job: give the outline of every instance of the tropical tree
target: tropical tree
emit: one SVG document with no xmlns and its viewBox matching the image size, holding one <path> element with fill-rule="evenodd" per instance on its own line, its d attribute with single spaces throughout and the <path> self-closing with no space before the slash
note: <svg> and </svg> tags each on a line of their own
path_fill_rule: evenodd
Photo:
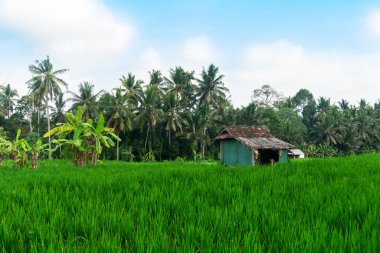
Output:
<svg viewBox="0 0 380 253">
<path fill-rule="evenodd" d="M 263 126 L 267 121 L 267 120 L 263 115 L 263 110 L 260 109 L 256 103 L 252 102 L 251 103 L 247 105 L 248 106 L 242 108 L 237 111 L 237 124 L 242 125 L 250 125 Z"/>
<path fill-rule="evenodd" d="M 209 135 L 206 133 L 209 117 L 206 116 L 209 114 L 209 108 L 205 107 L 199 107 L 194 114 L 188 114 L 188 119 L 186 123 L 188 129 L 188 133 L 186 134 L 186 138 L 192 143 L 193 155 L 196 159 L 199 148 L 200 150 L 202 160 L 205 156 L 207 143 L 208 145 L 211 141 Z"/>
<path fill-rule="evenodd" d="M 22 115 L 25 120 L 29 123 L 29 132 L 32 133 L 33 131 L 33 117 L 34 119 L 36 118 L 32 116 L 36 116 L 35 112 L 33 110 L 32 106 L 33 102 L 32 101 L 32 97 L 29 95 L 24 95 L 26 96 L 22 96 L 17 102 L 17 103 L 15 107 L 15 114 L 17 114 Z"/>
<path fill-rule="evenodd" d="M 165 117 L 164 115 L 165 125 L 165 131 L 167 132 L 169 147 L 170 149 L 171 143 L 171 135 L 179 130 L 182 132 L 182 126 L 184 122 L 184 120 L 179 113 L 178 108 L 179 106 L 177 98 L 175 93 L 173 92 L 168 92 L 164 97 L 164 109 Z"/>
<path fill-rule="evenodd" d="M 124 75 L 119 80 L 121 81 L 122 87 L 122 91 L 126 93 L 123 94 L 128 98 L 129 102 L 137 106 L 138 104 L 139 97 L 142 91 L 142 84 L 145 83 L 141 80 L 136 80 L 136 76 L 129 72 L 126 78 Z"/>
<path fill-rule="evenodd" d="M 29 149 L 29 146 L 25 139 L 20 138 L 21 134 L 21 130 L 19 128 L 18 130 L 15 138 L 12 142 L 3 137 L 0 137 L 0 149 L 2 154 L 5 155 L 10 155 L 16 167 L 19 168 L 26 166 L 27 160 L 27 153 Z"/>
<path fill-rule="evenodd" d="M 224 86 L 223 80 L 224 75 L 219 75 L 219 68 L 212 64 L 208 67 L 207 71 L 203 68 L 200 79 L 196 79 L 199 85 L 199 89 L 198 93 L 199 99 L 199 105 L 210 106 L 211 104 L 214 108 L 218 108 L 218 101 L 222 98 L 224 99 L 226 96 L 226 92 L 230 91 Z"/>
<path fill-rule="evenodd" d="M 54 70 L 53 65 L 50 61 L 49 55 L 47 58 L 41 61 L 37 60 L 35 65 L 30 65 L 29 70 L 33 76 L 27 83 L 29 86 L 30 92 L 33 94 L 35 101 L 37 100 L 40 105 L 44 99 L 45 104 L 45 108 L 47 113 L 48 131 L 50 131 L 50 122 L 49 101 L 57 96 L 62 93 L 60 85 L 61 85 L 67 88 L 68 84 L 57 76 L 68 71 L 67 69 Z M 49 135 L 49 150 L 51 150 L 51 139 Z M 49 152 L 49 159 L 51 159 L 51 152 Z"/>
<path fill-rule="evenodd" d="M 344 134 L 344 126 L 340 124 L 340 120 L 331 115 L 327 115 L 325 116 L 320 118 L 320 119 L 316 124 L 312 130 L 312 133 L 318 143 L 324 143 L 329 145 L 333 145 L 337 144 L 342 143 Z"/>
<path fill-rule="evenodd" d="M 79 84 L 79 94 L 69 91 L 68 93 L 72 95 L 73 96 L 67 100 L 73 102 L 72 106 L 70 110 L 73 111 L 79 106 L 81 106 L 83 111 L 83 116 L 84 120 L 85 120 L 98 116 L 98 110 L 97 103 L 98 98 L 103 92 L 103 90 L 102 90 L 95 94 L 94 91 L 94 84 L 90 82 L 86 81 L 85 81 Z"/>
<path fill-rule="evenodd" d="M 139 104 L 137 116 L 135 120 L 139 123 L 139 125 L 146 128 L 146 134 L 144 148 L 146 152 L 147 146 L 149 134 L 152 129 L 156 126 L 157 122 L 161 120 L 163 116 L 163 111 L 160 107 L 161 98 L 160 97 L 161 92 L 157 86 L 153 85 L 154 86 L 147 86 L 145 90 L 141 94 L 139 98 Z"/>
<path fill-rule="evenodd" d="M 18 94 L 16 89 L 12 89 L 10 85 L 11 84 L 8 84 L 5 86 L 0 87 L 1 91 L 0 92 L 0 104 L 4 111 L 6 111 L 6 115 L 9 120 L 10 116 L 10 115 L 14 108 L 16 100 L 16 97 L 18 97 Z"/>
<path fill-rule="evenodd" d="M 316 117 L 321 120 L 322 119 L 327 115 L 328 115 L 331 108 L 332 107 L 331 102 L 329 98 L 321 97 L 318 99 L 317 108 L 317 112 Z"/>
<path fill-rule="evenodd" d="M 32 167 L 33 169 L 37 169 L 38 167 L 38 162 L 39 156 L 41 151 L 44 150 L 47 145 L 48 147 L 48 144 L 42 144 L 42 142 L 39 138 L 33 145 L 29 145 L 28 143 L 28 152 L 30 152 L 32 161 Z"/>
<path fill-rule="evenodd" d="M 313 95 L 309 90 L 305 89 L 300 89 L 294 96 L 290 98 L 291 106 L 291 107 L 296 109 L 297 111 L 298 112 L 303 113 L 306 106 L 312 103 L 315 103 L 315 100 Z"/>
<path fill-rule="evenodd" d="M 347 111 L 349 108 L 349 102 L 347 100 L 343 99 L 339 102 L 338 101 L 339 108 L 343 111 Z"/>
<path fill-rule="evenodd" d="M 65 115 L 65 108 L 64 110 L 66 103 L 64 99 L 63 100 L 63 95 L 62 93 L 58 95 L 56 100 L 55 101 L 55 107 L 51 107 L 52 113 L 52 118 L 53 122 L 57 123 L 59 122 L 63 122 L 66 120 Z"/>
<path fill-rule="evenodd" d="M 157 70 L 153 69 L 152 71 L 148 71 L 149 77 L 150 78 L 149 85 L 157 85 L 160 89 L 164 82 L 164 79 L 160 70 Z"/>
<path fill-rule="evenodd" d="M 279 118 L 281 119 L 281 123 L 283 130 L 283 135 L 278 137 L 286 141 L 295 145 L 299 145 L 299 146 L 304 144 L 305 138 L 306 128 L 302 121 L 302 118 L 298 115 L 296 111 L 291 109 L 292 108 L 280 108 L 278 111 Z"/>
<path fill-rule="evenodd" d="M 100 98 L 100 103 L 102 110 L 108 119 L 107 124 L 106 122 L 107 127 L 112 127 L 117 135 L 120 135 L 120 133 L 124 133 L 128 130 L 132 130 L 132 122 L 135 116 L 133 112 L 133 105 L 128 103 L 128 97 L 124 96 L 121 88 L 117 88 L 111 93 L 106 93 Z M 119 161 L 119 142 L 117 139 L 116 152 L 116 157 Z"/>
<path fill-rule="evenodd" d="M 282 100 L 283 99 L 282 95 L 269 85 L 265 84 L 259 89 L 255 89 L 251 98 L 253 103 L 254 102 L 257 104 L 262 107 L 273 107 L 275 103 Z"/>
<path fill-rule="evenodd" d="M 189 86 L 191 86 L 191 81 L 193 80 L 194 72 L 189 72 L 185 71 L 182 67 L 175 67 L 175 69 L 170 69 L 169 73 L 169 77 L 164 77 L 167 87 L 166 89 L 171 92 L 175 92 L 177 99 L 180 100 L 182 99 L 182 95 Z"/>
<path fill-rule="evenodd" d="M 101 113 L 98 119 L 97 124 L 94 128 L 92 119 L 88 119 L 87 122 L 83 121 L 83 115 L 82 108 L 78 106 L 77 114 L 66 113 L 66 115 L 68 122 L 60 124 L 43 135 L 46 138 L 53 135 L 57 135 L 60 137 L 52 142 L 57 143 L 55 150 L 61 146 L 64 145 L 71 147 L 74 151 L 76 164 L 80 166 L 85 166 L 89 160 L 91 161 L 91 165 L 96 165 L 97 159 L 103 148 L 103 146 L 109 148 L 114 145 L 113 139 L 120 141 L 120 138 L 113 133 L 113 129 L 107 128 L 104 127 L 105 120 Z"/>
</svg>

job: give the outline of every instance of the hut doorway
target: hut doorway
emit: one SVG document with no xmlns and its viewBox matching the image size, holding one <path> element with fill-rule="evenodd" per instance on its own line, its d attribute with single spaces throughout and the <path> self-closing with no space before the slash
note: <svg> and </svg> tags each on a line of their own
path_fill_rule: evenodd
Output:
<svg viewBox="0 0 380 253">
<path fill-rule="evenodd" d="M 279 160 L 279 154 L 278 150 L 270 149 L 260 149 L 258 150 L 259 154 L 259 162 L 260 164 L 264 164 L 277 163 Z"/>
</svg>

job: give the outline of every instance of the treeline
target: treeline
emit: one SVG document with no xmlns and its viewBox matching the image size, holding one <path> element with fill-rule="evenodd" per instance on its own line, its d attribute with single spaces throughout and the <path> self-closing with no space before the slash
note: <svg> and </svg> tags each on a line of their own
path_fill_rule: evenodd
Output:
<svg viewBox="0 0 380 253">
<path fill-rule="evenodd" d="M 223 82 L 224 77 L 213 63 L 198 74 L 179 67 L 171 68 L 168 76 L 163 76 L 160 70 L 149 71 L 149 80 L 140 80 L 131 73 L 121 77 L 118 85 L 109 92 L 97 90 L 93 83 L 86 81 L 79 84 L 79 93 L 67 92 L 64 99 L 64 91 L 68 84 L 60 77 L 67 69 L 55 70 L 48 57 L 29 66 L 32 78 L 26 82 L 30 92 L 22 97 L 8 84 L 2 84 L 0 93 L 0 136 L 14 137 L 18 128 L 22 129 L 23 136 L 30 144 L 38 141 L 49 142 L 41 136 L 59 123 L 66 122 L 65 110 L 75 113 L 77 107 L 82 106 L 84 120 L 91 119 L 96 122 L 100 114 L 104 115 L 106 126 L 111 127 L 122 140 L 115 148 L 104 151 L 101 158 L 106 159 L 113 159 L 145 161 L 181 159 L 216 159 L 218 155 L 218 146 L 212 140 L 224 125 L 251 125 L 264 126 L 270 129 L 274 136 L 289 142 L 304 150 L 310 156 L 327 156 L 353 154 L 376 151 L 380 150 L 380 101 L 372 105 L 361 99 L 357 106 L 343 100 L 335 104 L 325 97 L 315 98 L 309 90 L 302 89 L 291 97 L 284 97 L 267 84 L 253 91 L 252 100 L 248 105 L 236 109 L 231 103 L 229 93 Z M 69 154 L 57 151 L 53 155 L 58 158 Z"/>
</svg>

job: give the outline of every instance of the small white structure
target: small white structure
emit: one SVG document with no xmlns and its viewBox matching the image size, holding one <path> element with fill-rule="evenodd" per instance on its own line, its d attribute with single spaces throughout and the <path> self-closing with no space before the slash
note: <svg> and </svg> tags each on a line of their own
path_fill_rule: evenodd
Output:
<svg viewBox="0 0 380 253">
<path fill-rule="evenodd" d="M 303 151 L 299 149 L 289 149 L 288 152 L 288 156 L 291 160 L 292 159 L 304 158 L 305 156 Z"/>
</svg>

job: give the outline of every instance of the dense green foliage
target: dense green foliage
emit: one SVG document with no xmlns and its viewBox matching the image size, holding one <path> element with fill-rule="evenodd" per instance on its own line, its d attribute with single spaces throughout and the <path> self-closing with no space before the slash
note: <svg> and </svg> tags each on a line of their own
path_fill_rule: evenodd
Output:
<svg viewBox="0 0 380 253">
<path fill-rule="evenodd" d="M 289 142 L 306 151 L 308 156 L 317 157 L 365 153 L 380 150 L 380 101 L 371 105 L 363 99 L 356 105 L 350 104 L 345 100 L 335 103 L 324 97 L 316 98 L 309 90 L 301 89 L 293 96 L 284 97 L 269 85 L 258 87 L 252 87 L 252 101 L 247 105 L 236 109 L 231 103 L 228 89 L 224 86 L 224 76 L 220 72 L 219 68 L 212 64 L 198 74 L 193 71 L 188 71 L 179 66 L 169 70 L 168 76 L 164 76 L 159 70 L 149 71 L 149 80 L 140 80 L 131 73 L 122 76 L 108 92 L 98 91 L 92 82 L 84 81 L 79 84 L 79 93 L 67 92 L 64 100 L 61 89 L 68 84 L 59 77 L 68 69 L 55 70 L 49 58 L 28 67 L 33 77 L 28 82 L 30 93 L 17 100 L 17 93 L 9 84 L 0 88 L 0 123 L 11 139 L 16 133 L 16 126 L 21 126 L 23 134 L 22 138 L 41 136 L 60 122 L 66 122 L 65 113 L 66 102 L 73 113 L 79 105 L 83 108 L 83 118 L 91 119 L 96 123 L 100 114 L 104 114 L 106 126 L 113 128 L 122 141 L 116 143 L 116 147 L 102 154 L 108 159 L 147 161 L 171 160 L 180 157 L 190 160 L 207 159 L 216 159 L 218 155 L 217 143 L 211 142 L 223 126 L 232 125 L 254 125 L 267 127 L 277 137 Z M 57 152 L 52 156 L 57 157 L 63 154 Z"/>
<path fill-rule="evenodd" d="M 17 170 L 6 165 L 0 169 L 0 251 L 11 252 L 126 252 L 269 252 L 376 252 L 380 247 L 380 154 L 371 154 L 354 157 L 293 161 L 289 164 L 254 168 L 227 168 L 214 163 L 193 163 L 186 162 L 142 163 L 105 162 L 97 167 L 77 168 L 67 161 L 43 161 L 39 170 Z"/>
</svg>

